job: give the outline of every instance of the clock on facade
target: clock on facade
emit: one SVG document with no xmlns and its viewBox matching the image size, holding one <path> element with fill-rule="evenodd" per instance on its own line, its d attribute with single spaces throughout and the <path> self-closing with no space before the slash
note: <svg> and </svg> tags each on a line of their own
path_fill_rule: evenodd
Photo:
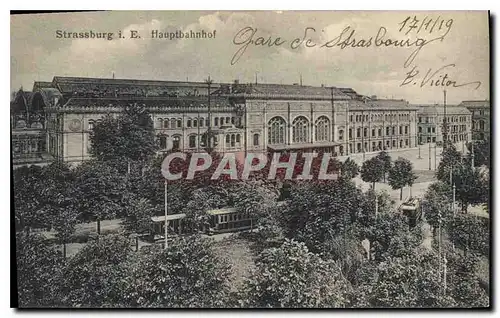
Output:
<svg viewBox="0 0 500 318">
<path fill-rule="evenodd" d="M 81 129 L 81 121 L 78 119 L 72 119 L 69 124 L 69 129 L 74 132 L 82 130 Z"/>
</svg>

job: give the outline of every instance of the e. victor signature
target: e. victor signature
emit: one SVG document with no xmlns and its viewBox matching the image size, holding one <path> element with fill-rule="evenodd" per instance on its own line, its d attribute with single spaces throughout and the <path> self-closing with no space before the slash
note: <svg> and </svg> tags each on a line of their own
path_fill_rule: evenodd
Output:
<svg viewBox="0 0 500 318">
<path fill-rule="evenodd" d="M 475 81 L 464 83 L 457 83 L 457 81 L 452 79 L 447 72 L 445 74 L 446 69 L 454 68 L 457 66 L 454 64 L 448 64 L 434 70 L 430 67 L 423 76 L 419 77 L 420 73 L 418 66 L 414 66 L 410 71 L 406 73 L 406 77 L 399 86 L 414 85 L 419 85 L 419 87 L 429 86 L 430 87 L 460 87 L 470 85 L 475 85 L 476 91 L 481 85 L 481 81 Z"/>
</svg>

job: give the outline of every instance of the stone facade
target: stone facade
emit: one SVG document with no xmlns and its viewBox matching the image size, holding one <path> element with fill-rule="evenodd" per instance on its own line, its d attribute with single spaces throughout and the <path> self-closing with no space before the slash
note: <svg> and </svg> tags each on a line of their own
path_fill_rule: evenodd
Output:
<svg viewBox="0 0 500 318">
<path fill-rule="evenodd" d="M 348 88 L 268 84 L 241 84 L 237 82 L 227 84 L 132 80 L 55 77 L 52 82 L 35 82 L 30 98 L 24 102 L 24 107 L 36 109 L 44 121 L 39 134 L 44 141 L 41 151 L 54 160 L 77 163 L 90 158 L 90 146 L 89 133 L 94 125 L 105 115 L 117 116 L 126 105 L 134 104 L 143 105 L 151 114 L 160 150 L 165 150 L 168 144 L 182 151 L 201 151 L 206 145 L 205 135 L 209 130 L 215 139 L 215 150 L 222 153 L 231 152 L 237 153 L 300 150 L 321 150 L 340 155 L 354 153 L 417 147 L 417 107 L 410 105 L 405 100 L 389 100 L 363 96 Z M 18 114 L 22 113 L 21 98 L 17 98 L 11 107 L 15 124 L 19 121 Z"/>
</svg>

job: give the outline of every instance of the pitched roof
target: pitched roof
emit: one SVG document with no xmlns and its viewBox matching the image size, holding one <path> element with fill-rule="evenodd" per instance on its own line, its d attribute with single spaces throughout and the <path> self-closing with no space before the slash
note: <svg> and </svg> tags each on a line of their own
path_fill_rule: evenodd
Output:
<svg viewBox="0 0 500 318">
<path fill-rule="evenodd" d="M 418 114 L 435 115 L 440 115 L 444 114 L 444 110 L 445 110 L 443 105 L 425 105 L 419 104 L 421 105 L 415 105 L 418 109 Z M 446 108 L 446 113 L 450 115 L 471 115 L 471 113 L 467 108 L 460 105 L 447 105 Z"/>
<path fill-rule="evenodd" d="M 468 101 L 463 101 L 459 104 L 462 106 L 472 108 L 489 108 L 490 106 L 490 101 L 488 100 L 470 100 Z"/>
</svg>

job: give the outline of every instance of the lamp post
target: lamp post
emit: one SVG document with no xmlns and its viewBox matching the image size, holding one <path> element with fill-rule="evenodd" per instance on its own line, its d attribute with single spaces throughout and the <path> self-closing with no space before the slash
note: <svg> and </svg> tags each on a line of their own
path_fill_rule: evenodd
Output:
<svg viewBox="0 0 500 318">
<path fill-rule="evenodd" d="M 420 139 L 421 137 L 419 132 L 418 135 L 418 141 L 417 139 L 418 145 L 418 159 L 422 159 L 421 154 L 421 144 Z"/>
</svg>

